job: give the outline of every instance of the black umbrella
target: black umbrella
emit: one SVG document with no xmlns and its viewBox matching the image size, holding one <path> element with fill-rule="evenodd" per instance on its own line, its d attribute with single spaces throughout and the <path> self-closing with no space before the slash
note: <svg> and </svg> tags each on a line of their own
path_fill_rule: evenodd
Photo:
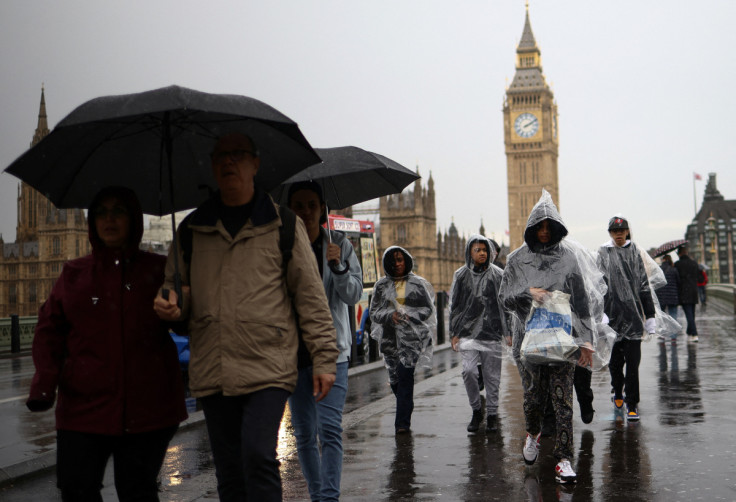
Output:
<svg viewBox="0 0 736 502">
<path fill-rule="evenodd" d="M 105 186 L 116 185 L 129 187 L 137 193 L 145 213 L 161 215 L 195 207 L 205 200 L 216 185 L 211 171 L 209 155 L 218 136 L 232 131 L 250 135 L 262 156 L 256 182 L 266 190 L 270 190 L 295 173 L 320 160 L 300 131 L 296 123 L 267 104 L 245 96 L 211 94 L 174 86 L 140 93 L 96 98 L 81 105 L 64 118 L 47 137 L 21 156 L 5 170 L 32 186 L 61 208 L 86 208 L 96 193 Z"/>
<path fill-rule="evenodd" d="M 245 96 L 212 94 L 174 86 L 139 93 L 95 98 L 81 105 L 64 118 L 50 134 L 11 164 L 5 171 L 16 176 L 38 190 L 59 208 L 87 208 L 97 192 L 103 187 L 115 185 L 131 188 L 138 195 L 144 212 L 157 215 L 172 213 L 172 230 L 176 225 L 173 212 L 195 207 L 205 200 L 216 186 L 211 170 L 209 156 L 217 137 L 227 133 L 244 133 L 252 138 L 261 156 L 256 182 L 268 191 L 295 173 L 320 160 L 300 131 L 296 123 L 267 104 Z M 177 262 L 175 282 L 179 280 Z"/>
<path fill-rule="evenodd" d="M 655 250 L 654 254 L 654 258 L 662 256 L 671 252 L 679 247 L 688 243 L 687 239 L 679 239 L 664 243 Z"/>
<path fill-rule="evenodd" d="M 382 196 L 401 192 L 409 184 L 419 179 L 419 175 L 394 161 L 377 153 L 370 152 L 354 146 L 315 149 L 322 161 L 294 175 L 274 190 L 272 194 L 276 200 L 285 203 L 289 188 L 292 183 L 304 181 L 315 181 L 321 185 L 326 206 L 331 209 L 341 209 Z"/>
</svg>

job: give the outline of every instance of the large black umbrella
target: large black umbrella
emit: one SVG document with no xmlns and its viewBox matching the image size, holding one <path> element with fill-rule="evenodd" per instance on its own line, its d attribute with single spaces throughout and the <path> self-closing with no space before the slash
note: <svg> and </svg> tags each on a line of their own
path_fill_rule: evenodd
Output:
<svg viewBox="0 0 736 502">
<path fill-rule="evenodd" d="M 664 243 L 655 250 L 654 254 L 654 258 L 662 256 L 671 252 L 679 247 L 688 243 L 687 239 L 679 239 Z"/>
<path fill-rule="evenodd" d="M 285 203 L 290 184 L 302 181 L 315 181 L 321 185 L 326 206 L 330 209 L 341 209 L 382 196 L 401 192 L 409 184 L 419 179 L 419 175 L 394 161 L 377 153 L 370 152 L 354 146 L 315 149 L 322 161 L 294 175 L 271 192 L 276 200 Z"/>
<path fill-rule="evenodd" d="M 38 190 L 60 208 L 86 208 L 96 193 L 105 186 L 116 185 L 129 187 L 137 193 L 145 213 L 161 215 L 195 207 L 205 200 L 216 186 L 211 172 L 209 155 L 217 137 L 225 133 L 240 132 L 252 137 L 262 158 L 256 181 L 268 191 L 300 170 L 320 160 L 300 131 L 296 123 L 267 104 L 249 97 L 234 95 L 211 94 L 176 86 L 164 88 L 134 94 L 100 97 L 82 104 L 63 119 L 48 136 L 12 163 L 5 171 L 16 176 Z"/>
<path fill-rule="evenodd" d="M 172 230 L 175 230 L 174 212 L 195 207 L 205 200 L 216 186 L 211 170 L 209 157 L 217 137 L 227 133 L 244 133 L 252 138 L 261 156 L 256 182 L 268 191 L 297 172 L 320 160 L 300 131 L 296 123 L 267 104 L 245 96 L 206 93 L 176 86 L 163 88 L 134 94 L 100 97 L 82 104 L 63 119 L 50 134 L 11 164 L 5 171 L 28 183 L 61 208 L 87 208 L 95 195 L 103 187 L 115 185 L 131 188 L 139 198 L 144 212 L 157 215 L 172 213 Z M 180 293 L 178 267 L 176 262 L 176 290 Z"/>
</svg>

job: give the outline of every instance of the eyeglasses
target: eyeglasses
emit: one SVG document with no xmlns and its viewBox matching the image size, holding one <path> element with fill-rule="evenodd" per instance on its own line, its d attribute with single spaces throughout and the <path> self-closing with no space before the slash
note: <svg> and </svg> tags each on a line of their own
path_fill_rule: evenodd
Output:
<svg viewBox="0 0 736 502">
<path fill-rule="evenodd" d="M 235 162 L 239 162 L 245 159 L 246 155 L 257 156 L 256 152 L 251 151 L 242 149 L 237 149 L 239 150 L 213 152 L 211 155 L 211 159 L 214 164 L 220 164 L 224 163 L 228 160 L 231 160 Z"/>
<path fill-rule="evenodd" d="M 105 218 L 109 216 L 115 218 L 119 218 L 129 214 L 127 207 L 117 205 L 109 208 L 104 206 L 100 206 L 94 209 L 92 214 L 96 218 Z"/>
</svg>

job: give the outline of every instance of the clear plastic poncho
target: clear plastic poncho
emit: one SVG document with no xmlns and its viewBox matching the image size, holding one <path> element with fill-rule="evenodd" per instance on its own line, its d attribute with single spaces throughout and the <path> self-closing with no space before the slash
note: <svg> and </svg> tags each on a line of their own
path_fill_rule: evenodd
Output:
<svg viewBox="0 0 736 502">
<path fill-rule="evenodd" d="M 495 248 L 487 237 L 474 233 L 468 238 L 465 253 L 466 264 L 455 271 L 449 295 L 449 332 L 451 337 L 459 336 L 458 350 L 478 350 L 482 351 L 497 350 L 499 344 L 504 343 L 507 333 L 505 315 L 498 296 L 503 271 L 492 263 L 496 256 Z M 472 258 L 471 250 L 479 245 L 485 247 L 487 253 L 485 264 L 476 265 Z"/>
<path fill-rule="evenodd" d="M 372 323 L 371 337 L 377 340 L 391 379 L 395 374 L 396 365 L 400 361 L 404 367 L 432 367 L 433 343 L 433 332 L 436 327 L 436 311 L 434 303 L 434 291 L 429 282 L 411 272 L 414 264 L 413 257 L 404 249 L 398 246 L 390 246 L 384 253 L 382 263 L 386 275 L 375 284 L 370 309 L 370 316 Z M 396 276 L 394 272 L 395 268 L 394 257 L 395 251 L 403 254 L 405 270 L 402 276 Z"/>
<path fill-rule="evenodd" d="M 662 311 L 654 291 L 668 283 L 660 266 L 643 250 L 629 240 L 619 248 L 611 239 L 599 248 L 597 254 L 597 263 L 604 275 L 608 286 L 604 309 L 610 320 L 610 326 L 617 334 L 617 341 L 624 339 L 645 341 L 651 338 L 646 327 L 647 319 L 655 318 L 655 332 L 667 336 L 678 333 L 682 326 L 674 319 Z"/>
<path fill-rule="evenodd" d="M 524 235 L 524 244 L 509 256 L 504 271 L 499 296 L 507 313 L 509 326 L 512 332 L 514 359 L 527 365 L 542 364 L 558 364 L 565 361 L 577 363 L 580 356 L 579 347 L 586 346 L 594 350 L 592 369 L 598 370 L 607 365 L 616 335 L 604 323 L 603 300 L 606 290 L 606 285 L 591 253 L 577 242 L 565 238 L 568 232 L 548 192 L 543 191 L 543 195 L 531 211 Z M 558 332 L 564 331 L 571 340 L 559 341 L 560 347 L 550 347 L 548 359 L 545 352 L 528 361 L 521 349 L 527 334 L 534 332 L 534 337 L 545 332 L 545 327 L 539 324 L 546 324 L 546 328 Z M 538 230 L 546 219 L 549 226 L 549 242 L 541 242 L 537 236 Z M 533 299 L 531 288 L 538 288 L 545 291 L 543 302 Z"/>
</svg>

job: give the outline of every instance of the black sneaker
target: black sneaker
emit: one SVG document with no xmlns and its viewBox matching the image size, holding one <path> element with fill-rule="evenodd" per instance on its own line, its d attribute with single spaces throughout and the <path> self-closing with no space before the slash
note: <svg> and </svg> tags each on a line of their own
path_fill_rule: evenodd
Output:
<svg viewBox="0 0 736 502">
<path fill-rule="evenodd" d="M 585 410 L 581 409 L 581 418 L 584 424 L 590 424 L 592 421 L 594 417 L 595 410 L 591 407 L 585 409 Z"/>
<path fill-rule="evenodd" d="M 467 432 L 477 432 L 482 421 L 482 415 L 481 410 L 473 410 L 473 414 L 470 422 L 467 427 Z"/>
<path fill-rule="evenodd" d="M 492 433 L 497 431 L 498 430 L 497 419 L 497 415 L 488 415 L 487 417 L 486 428 L 486 433 Z"/>
</svg>

